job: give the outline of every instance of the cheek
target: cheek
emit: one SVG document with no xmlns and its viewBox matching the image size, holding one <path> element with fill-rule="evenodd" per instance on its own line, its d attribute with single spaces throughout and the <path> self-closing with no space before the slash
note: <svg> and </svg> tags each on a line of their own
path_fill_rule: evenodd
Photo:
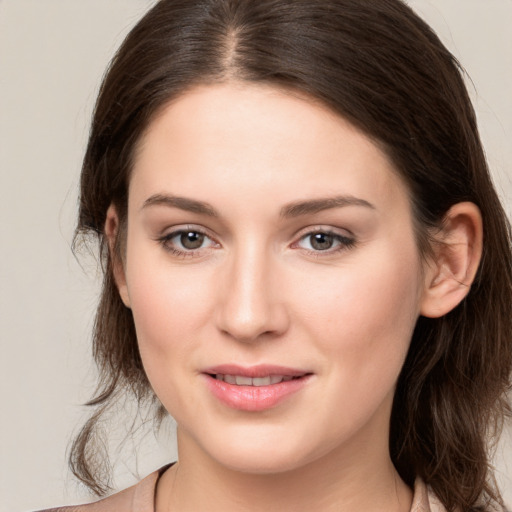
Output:
<svg viewBox="0 0 512 512">
<path fill-rule="evenodd" d="M 415 248 L 405 249 L 398 258 L 393 247 L 383 247 L 378 251 L 374 251 L 364 257 L 348 258 L 346 265 L 322 277 L 317 274 L 315 281 L 303 284 L 308 292 L 301 294 L 304 298 L 299 315 L 310 333 L 324 349 L 333 353 L 332 364 L 343 365 L 343 372 L 375 373 L 390 371 L 392 375 L 399 371 L 405 357 L 419 312 L 419 304 L 421 280 L 419 270 L 419 260 Z"/>
<path fill-rule="evenodd" d="M 176 421 L 182 421 L 181 412 L 198 407 L 195 395 L 190 392 L 189 380 L 195 375 L 194 359 L 200 350 L 199 335 L 205 323 L 207 303 L 205 299 L 205 287 L 186 273 L 170 269 L 168 265 L 160 266 L 142 265 L 130 275 L 130 297 L 140 354 L 147 377 L 157 397 L 172 414 Z"/>
<path fill-rule="evenodd" d="M 208 292 L 210 288 L 205 284 L 206 274 L 197 268 L 193 272 L 170 266 L 165 254 L 159 258 L 134 258 L 132 266 L 127 268 L 127 277 L 131 304 L 142 358 L 159 360 L 180 357 L 180 352 L 191 351 L 197 338 L 194 334 L 199 332 L 208 317 L 207 310 L 209 306 Z M 137 264 L 137 261 L 144 261 L 144 264 Z"/>
</svg>

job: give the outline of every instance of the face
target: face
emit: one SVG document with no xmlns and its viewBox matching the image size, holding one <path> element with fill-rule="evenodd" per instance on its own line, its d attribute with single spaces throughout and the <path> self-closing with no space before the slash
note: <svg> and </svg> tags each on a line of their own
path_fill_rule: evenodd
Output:
<svg viewBox="0 0 512 512">
<path fill-rule="evenodd" d="M 346 459 L 362 447 L 387 453 L 389 415 L 395 386 L 420 309 L 424 286 L 407 190 L 385 154 L 357 129 L 322 106 L 295 94 L 261 86 L 233 84 L 194 88 L 165 108 L 149 127 L 139 148 L 130 182 L 126 256 L 118 282 L 122 298 L 133 311 L 142 360 L 155 393 L 177 422 L 180 447 L 233 469 L 263 473 L 287 471 L 335 454 Z"/>
</svg>

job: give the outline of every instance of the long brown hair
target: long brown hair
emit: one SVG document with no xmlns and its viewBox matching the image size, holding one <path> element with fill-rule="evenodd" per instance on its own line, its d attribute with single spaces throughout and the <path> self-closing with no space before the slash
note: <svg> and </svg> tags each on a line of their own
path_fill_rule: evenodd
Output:
<svg viewBox="0 0 512 512">
<path fill-rule="evenodd" d="M 122 304 L 112 276 L 112 261 L 122 253 L 122 238 L 112 254 L 105 248 L 104 223 L 108 206 L 115 203 L 123 224 L 126 218 L 128 188 L 134 150 L 146 127 L 165 104 L 195 85 L 235 80 L 269 84 L 306 93 L 353 123 L 384 149 L 409 188 L 412 198 L 418 243 L 422 255 L 429 250 L 428 230 L 441 225 L 446 211 L 457 202 L 472 201 L 481 209 L 484 227 L 484 251 L 478 274 L 465 300 L 444 318 L 419 318 L 398 383 L 391 418 L 390 451 L 393 462 L 405 482 L 412 486 L 417 476 L 429 484 L 448 510 L 480 510 L 478 503 L 501 502 L 489 465 L 488 438 L 499 433 L 504 414 L 510 412 L 504 394 L 510 387 L 512 359 L 512 275 L 509 225 L 491 182 L 461 67 L 426 23 L 400 0 L 160 0 L 130 32 L 111 64 L 100 91 L 82 171 L 80 208 L 77 235 L 96 233 L 104 264 L 104 282 L 94 330 L 94 356 L 101 374 L 96 396 L 88 403 L 95 411 L 74 442 L 70 457 L 71 470 L 98 494 L 106 493 L 94 437 L 101 415 L 127 390 L 140 402 L 154 401 L 156 414 L 162 413 L 143 371 L 131 311 Z"/>
</svg>

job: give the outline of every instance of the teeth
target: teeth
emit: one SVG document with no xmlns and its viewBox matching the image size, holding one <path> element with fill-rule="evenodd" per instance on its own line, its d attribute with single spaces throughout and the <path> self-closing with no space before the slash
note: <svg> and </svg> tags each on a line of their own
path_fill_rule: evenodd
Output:
<svg viewBox="0 0 512 512">
<path fill-rule="evenodd" d="M 230 384 L 236 384 L 236 377 L 231 375 L 224 375 L 224 381 Z"/>
<path fill-rule="evenodd" d="M 285 382 L 292 380 L 294 377 L 290 376 L 276 375 L 270 375 L 272 376 L 254 378 L 243 376 L 239 376 L 223 374 L 216 374 L 216 379 L 231 384 L 242 386 L 255 386 L 255 387 L 272 385 L 277 384 L 284 381 Z"/>
<path fill-rule="evenodd" d="M 243 385 L 248 386 L 252 385 L 252 381 L 253 379 L 249 377 L 237 376 L 235 377 L 236 383 L 236 385 Z"/>
<path fill-rule="evenodd" d="M 269 377 L 259 378 L 253 378 L 252 381 L 252 385 L 255 386 L 266 386 L 270 385 L 271 381 L 270 375 Z"/>
</svg>

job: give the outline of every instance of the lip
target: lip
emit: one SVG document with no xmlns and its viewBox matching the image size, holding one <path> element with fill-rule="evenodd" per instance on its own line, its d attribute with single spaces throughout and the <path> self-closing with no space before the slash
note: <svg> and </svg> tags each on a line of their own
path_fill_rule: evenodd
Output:
<svg viewBox="0 0 512 512">
<path fill-rule="evenodd" d="M 234 364 L 223 364 L 204 369 L 203 373 L 212 375 L 219 374 L 237 375 L 254 378 L 265 377 L 271 375 L 279 375 L 295 377 L 300 377 L 313 372 L 302 369 L 298 369 L 276 365 L 263 364 L 247 367 Z"/>
<path fill-rule="evenodd" d="M 260 365 L 248 367 L 243 367 L 236 365 L 226 364 L 207 368 L 202 372 L 207 386 L 210 391 L 220 402 L 229 407 L 238 410 L 255 412 L 267 410 L 273 408 L 304 388 L 313 374 L 309 371 L 274 365 Z M 280 375 L 293 378 L 292 379 L 274 384 L 261 386 L 241 385 L 234 385 L 215 378 L 215 374 L 232 375 L 254 378 L 260 378 L 272 375 Z"/>
</svg>

